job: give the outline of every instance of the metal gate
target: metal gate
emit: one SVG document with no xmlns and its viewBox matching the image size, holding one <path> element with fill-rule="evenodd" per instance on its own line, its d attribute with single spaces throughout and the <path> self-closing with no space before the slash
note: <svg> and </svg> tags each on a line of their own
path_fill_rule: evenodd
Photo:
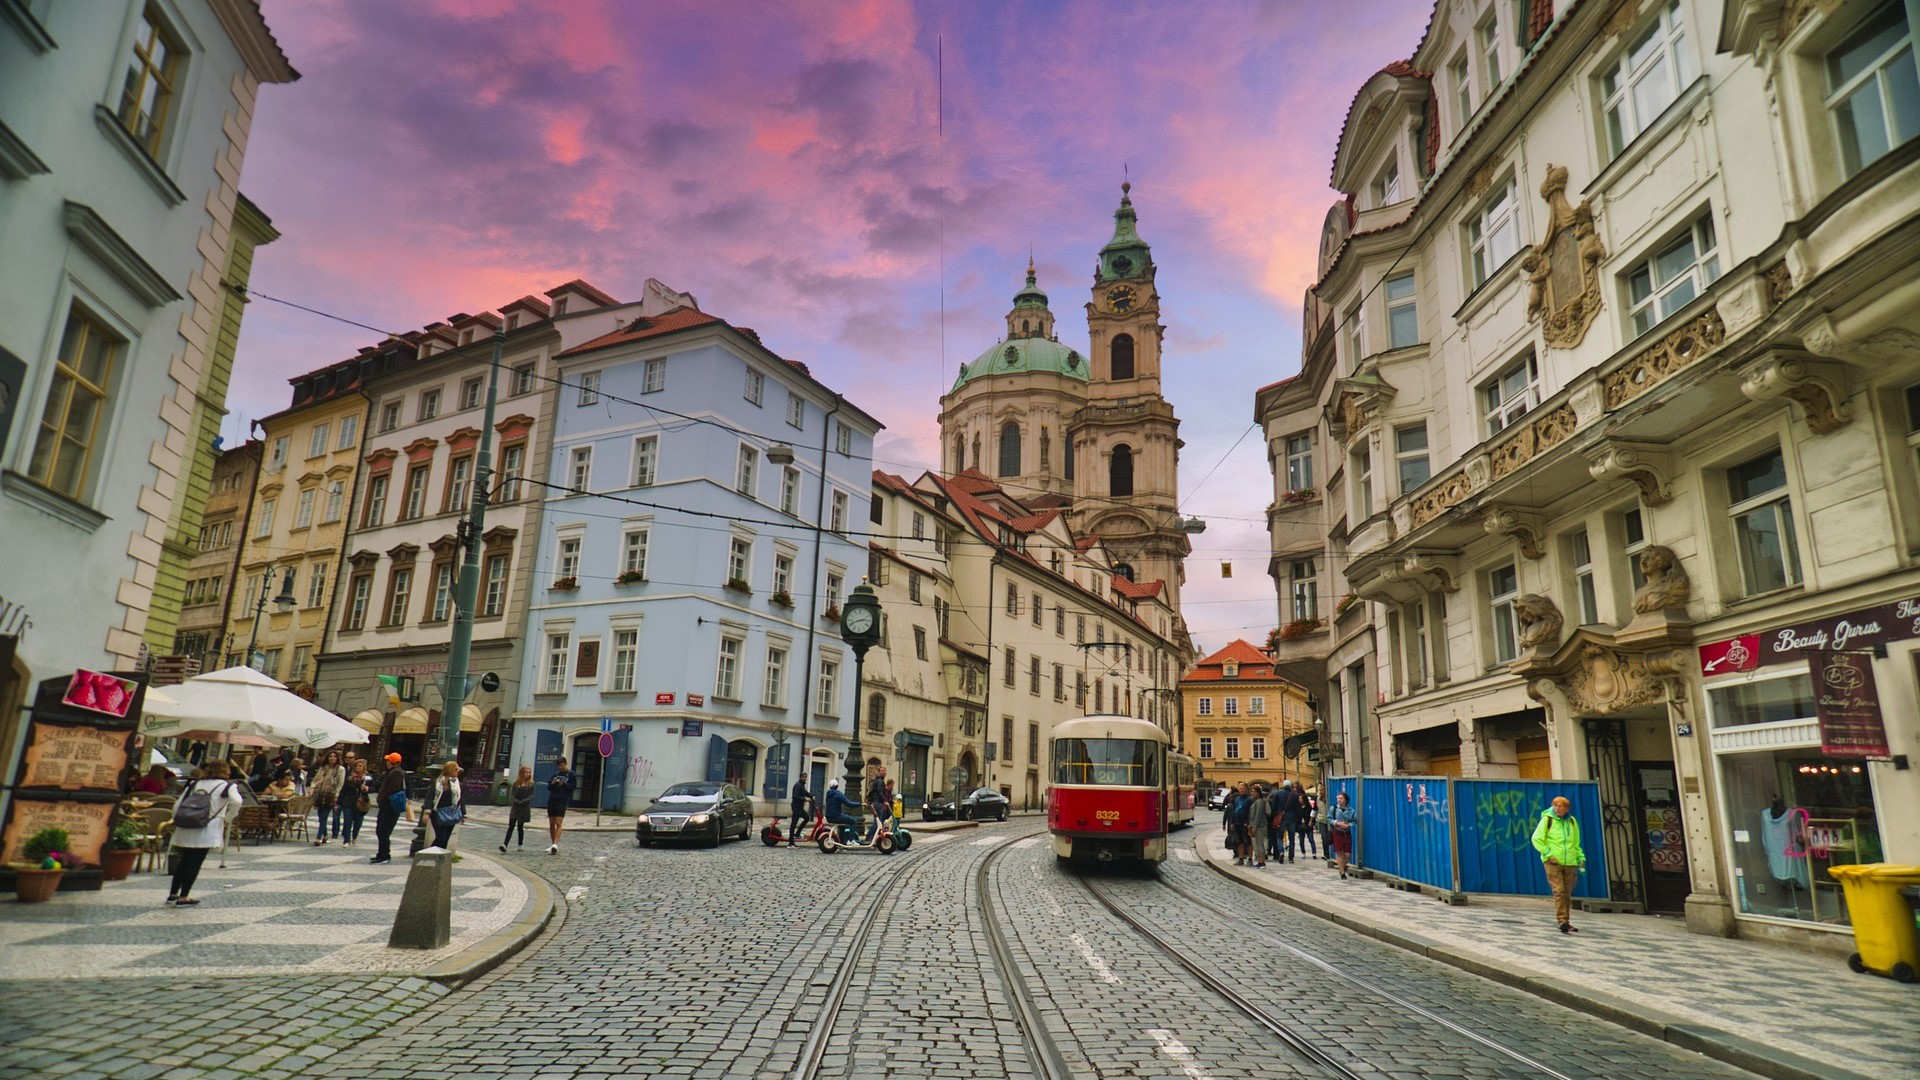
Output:
<svg viewBox="0 0 1920 1080">
<path fill-rule="evenodd" d="M 1610 898 L 1619 902 L 1645 906 L 1644 864 L 1640 826 L 1635 814 L 1625 723 L 1620 719 L 1584 718 L 1583 723 L 1586 737 L 1589 775 L 1598 785 L 1602 822 L 1602 838 L 1610 880 Z"/>
</svg>

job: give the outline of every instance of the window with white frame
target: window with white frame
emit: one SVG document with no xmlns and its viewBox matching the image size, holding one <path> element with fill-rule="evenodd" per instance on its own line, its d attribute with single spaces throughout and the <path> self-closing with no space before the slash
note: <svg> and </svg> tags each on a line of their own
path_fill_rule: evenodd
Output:
<svg viewBox="0 0 1920 1080">
<path fill-rule="evenodd" d="M 1255 736 L 1251 738 L 1251 759 L 1256 760 L 1263 760 L 1267 758 L 1266 737 Z"/>
<path fill-rule="evenodd" d="M 780 511 L 790 515 L 797 515 L 798 511 L 801 477 L 798 469 L 789 466 L 782 469 L 780 496 Z"/>
<path fill-rule="evenodd" d="M 1571 564 L 1578 607 L 1579 625 L 1590 625 L 1598 623 L 1597 598 L 1593 567 L 1590 538 L 1587 529 L 1581 528 L 1569 534 L 1567 542 L 1568 557 Z"/>
<path fill-rule="evenodd" d="M 1512 562 L 1490 569 L 1485 576 L 1495 660 L 1503 664 L 1517 657 L 1518 620 L 1515 608 L 1518 593 L 1517 572 Z"/>
<path fill-rule="evenodd" d="M 446 512 L 458 512 L 467 509 L 471 503 L 473 457 L 464 455 L 451 459 L 450 466 L 446 507 Z"/>
<path fill-rule="evenodd" d="M 1229 760 L 1240 760 L 1240 738 L 1231 736 L 1224 737 L 1225 758 Z"/>
<path fill-rule="evenodd" d="M 403 403 L 397 400 L 385 403 L 382 407 L 380 422 L 380 431 L 384 433 L 396 430 L 400 423 Z"/>
<path fill-rule="evenodd" d="M 1214 755 L 1213 736 L 1199 736 L 1198 741 L 1198 756 L 1203 759 L 1213 760 Z"/>
<path fill-rule="evenodd" d="M 1240 703 L 1238 698 L 1230 696 L 1223 699 L 1223 715 L 1231 717 L 1240 715 L 1240 711 L 1239 707 Z"/>
<path fill-rule="evenodd" d="M 1430 467 L 1427 429 L 1424 423 L 1397 428 L 1395 432 L 1395 453 L 1400 495 L 1410 494 L 1430 478 Z"/>
<path fill-rule="evenodd" d="M 746 371 L 743 395 L 745 399 L 756 406 L 761 406 L 764 392 L 764 379 L 763 374 L 750 368 Z"/>
<path fill-rule="evenodd" d="M 784 687 L 789 651 L 786 645 L 770 643 L 766 649 L 762 705 L 769 708 L 785 708 Z"/>
<path fill-rule="evenodd" d="M 649 435 L 636 438 L 633 452 L 632 487 L 651 487 L 656 481 L 659 441 L 657 435 Z"/>
<path fill-rule="evenodd" d="M 1473 91 L 1467 55 L 1463 47 L 1449 63 L 1447 68 L 1448 84 L 1456 114 L 1456 137 L 1465 130 L 1473 114 L 1474 108 Z"/>
<path fill-rule="evenodd" d="M 1531 351 L 1481 387 L 1480 392 L 1488 437 L 1494 435 L 1512 425 L 1540 402 L 1540 390 L 1537 359 Z"/>
<path fill-rule="evenodd" d="M 1401 198 L 1401 186 L 1397 158 L 1390 158 L 1384 167 L 1376 176 L 1371 185 L 1371 191 L 1374 207 L 1383 207 L 1399 202 Z"/>
<path fill-rule="evenodd" d="M 576 577 L 579 572 L 583 539 L 579 536 L 565 536 L 558 539 L 557 577 L 570 578 Z"/>
<path fill-rule="evenodd" d="M 1920 79 L 1916 75 L 1914 39 L 1906 8 L 1900 3 L 1888 3 L 1825 57 L 1827 88 L 1826 105 L 1834 119 L 1846 174 L 1852 175 L 1920 132 Z"/>
<path fill-rule="evenodd" d="M 1352 455 L 1352 503 L 1354 518 L 1358 521 L 1371 517 L 1374 511 L 1373 504 L 1371 451 L 1369 447 L 1364 446 Z"/>
<path fill-rule="evenodd" d="M 308 591 L 306 608 L 318 608 L 325 604 L 327 596 L 326 586 L 328 573 L 327 563 L 312 563 L 309 574 Z"/>
<path fill-rule="evenodd" d="M 1504 78 L 1501 54 L 1501 45 L 1496 6 L 1475 29 L 1475 37 L 1483 94 L 1489 98 Z"/>
<path fill-rule="evenodd" d="M 840 662 L 837 655 L 823 654 L 821 655 L 816 690 L 816 714 L 835 717 L 838 713 L 837 699 L 839 679 Z"/>
<path fill-rule="evenodd" d="M 585 407 L 597 404 L 599 400 L 600 371 L 581 372 L 576 378 L 578 388 L 577 405 Z"/>
<path fill-rule="evenodd" d="M 335 480 L 328 487 L 322 518 L 322 522 L 332 522 L 340 520 L 343 512 L 345 486 L 343 481 Z"/>
<path fill-rule="evenodd" d="M 369 605 L 372 580 L 369 574 L 356 575 L 352 580 L 347 616 L 345 622 L 345 630 L 359 630 L 364 628 Z"/>
<path fill-rule="evenodd" d="M 1714 221 L 1710 212 L 1706 212 L 1649 256 L 1629 269 L 1625 276 L 1631 322 L 1635 335 L 1643 333 L 1690 303 L 1721 274 Z"/>
<path fill-rule="evenodd" d="M 390 589 L 389 606 L 385 625 L 396 626 L 403 624 L 410 608 L 410 601 L 413 572 L 411 568 L 401 567 L 393 570 L 390 579 Z"/>
<path fill-rule="evenodd" d="M 1601 92 L 1610 150 L 1616 156 L 1672 104 L 1697 75 L 1679 2 L 1671 0 L 1640 31 L 1601 78 Z"/>
<path fill-rule="evenodd" d="M 340 419 L 338 433 L 337 450 L 344 450 L 349 449 L 356 445 L 358 433 L 358 416 L 350 415 Z"/>
<path fill-rule="evenodd" d="M 256 530 L 254 534 L 256 539 L 269 537 L 273 529 L 273 522 L 277 507 L 277 498 L 270 497 L 262 500 L 257 518 Z"/>
<path fill-rule="evenodd" d="M 459 406 L 462 411 L 480 407 L 482 397 L 482 380 L 478 377 L 473 377 L 463 381 L 460 389 Z"/>
<path fill-rule="evenodd" d="M 526 448 L 524 443 L 516 443 L 503 447 L 497 492 L 493 499 L 494 502 L 512 502 L 518 499 L 520 482 L 523 474 Z"/>
<path fill-rule="evenodd" d="M 789 425 L 797 429 L 804 429 L 805 405 L 805 400 L 797 391 L 788 390 L 786 421 Z"/>
<path fill-rule="evenodd" d="M 844 568 L 839 568 L 830 564 L 826 577 L 825 599 L 828 607 L 837 609 L 841 602 L 844 586 Z"/>
<path fill-rule="evenodd" d="M 1357 302 L 1347 311 L 1344 322 L 1347 334 L 1348 356 L 1348 370 L 1352 371 L 1368 354 L 1364 307 Z"/>
<path fill-rule="evenodd" d="M 324 456 L 328 451 L 329 438 L 331 429 L 330 424 L 322 423 L 310 430 L 310 443 L 308 457 L 312 458 Z"/>
<path fill-rule="evenodd" d="M 536 365 L 529 362 L 518 365 L 513 368 L 513 393 L 517 396 L 530 393 L 534 390 Z"/>
<path fill-rule="evenodd" d="M 422 392 L 418 406 L 417 421 L 424 422 L 437 418 L 441 400 L 441 390 L 436 388 Z"/>
<path fill-rule="evenodd" d="M 714 696 L 721 699 L 738 700 L 740 685 L 740 663 L 744 645 L 744 638 L 733 634 L 723 634 L 719 639 Z"/>
<path fill-rule="evenodd" d="M 431 600 L 429 621 L 442 621 L 447 619 L 451 612 L 454 577 L 453 566 L 450 562 L 441 562 L 434 567 L 435 579 Z"/>
<path fill-rule="evenodd" d="M 654 393 L 663 391 L 665 387 L 666 360 L 662 357 L 645 361 L 643 372 L 643 393 Z"/>
<path fill-rule="evenodd" d="M 1635 507 L 1622 513 L 1620 521 L 1623 539 L 1622 551 L 1627 562 L 1629 579 L 1635 591 L 1646 584 L 1646 577 L 1640 566 L 1640 556 L 1650 543 L 1641 508 Z"/>
<path fill-rule="evenodd" d="M 431 467 L 430 459 L 409 466 L 407 477 L 407 487 L 401 520 L 416 520 L 424 515 Z"/>
<path fill-rule="evenodd" d="M 1408 347 L 1419 343 L 1417 304 L 1415 289 L 1415 275 L 1410 272 L 1387 278 L 1383 286 L 1389 329 L 1389 347 L 1395 349 Z"/>
<path fill-rule="evenodd" d="M 1472 285 L 1477 287 L 1485 282 L 1517 252 L 1519 244 L 1517 181 L 1510 175 L 1498 183 L 1496 192 L 1486 200 L 1468 222 L 1466 227 Z"/>
<path fill-rule="evenodd" d="M 1747 595 L 1754 595 L 1800 583 L 1801 573 L 1783 454 L 1778 448 L 1727 469 L 1730 506 L 1729 513 L 1733 523 L 1737 554 Z"/>
<path fill-rule="evenodd" d="M 1213 699 L 1207 696 L 1203 696 L 1196 699 L 1196 713 L 1200 716 L 1209 716 L 1213 715 Z"/>
<path fill-rule="evenodd" d="M 1424 598 L 1416 600 L 1406 608 L 1406 624 L 1408 628 L 1406 665 L 1409 689 L 1419 689 L 1425 687 L 1428 682 L 1430 647 L 1427 604 Z"/>
<path fill-rule="evenodd" d="M 736 491 L 750 498 L 755 497 L 758 453 L 754 447 L 742 444 L 739 448 L 735 483 Z"/>
<path fill-rule="evenodd" d="M 621 570 L 622 574 L 634 575 L 641 580 L 645 580 L 647 576 L 647 564 L 650 529 L 646 527 L 627 528 L 623 535 Z"/>
<path fill-rule="evenodd" d="M 1287 437 L 1285 444 L 1287 484 L 1290 492 L 1305 491 L 1314 488 L 1312 443 L 1310 435 L 1304 433 Z"/>
<path fill-rule="evenodd" d="M 848 497 L 845 492 L 836 490 L 832 494 L 830 501 L 829 529 L 834 533 L 844 535 L 847 529 L 848 510 L 849 508 Z"/>
<path fill-rule="evenodd" d="M 487 617 L 498 617 L 504 612 L 510 557 L 504 554 L 487 556 L 485 571 L 485 589 L 481 615 Z"/>
<path fill-rule="evenodd" d="M 1265 701 L 1264 696 L 1256 695 L 1248 698 L 1247 715 L 1252 716 L 1265 716 Z"/>
<path fill-rule="evenodd" d="M 308 646 L 298 646 L 294 649 L 288 677 L 288 682 L 297 682 L 304 681 L 307 677 L 312 649 Z"/>
<path fill-rule="evenodd" d="M 311 526 L 317 494 L 317 489 L 309 487 L 301 490 L 296 504 L 295 529 L 303 529 Z"/>
<path fill-rule="evenodd" d="M 572 448 L 570 460 L 570 486 L 576 492 L 586 492 L 590 486 L 593 447 L 589 445 Z"/>
<path fill-rule="evenodd" d="M 549 694 L 566 693 L 569 668 L 571 637 L 569 632 L 549 632 L 547 636 L 542 692 Z"/>
<path fill-rule="evenodd" d="M 639 628 L 615 626 L 612 630 L 612 661 L 609 671 L 608 691 L 612 693 L 630 693 L 636 689 L 636 680 Z"/>
<path fill-rule="evenodd" d="M 838 424 L 836 435 L 836 451 L 843 455 L 850 455 L 852 451 L 852 442 L 853 430 L 846 424 L 842 422 Z"/>
<path fill-rule="evenodd" d="M 749 580 L 752 554 L 752 544 L 750 540 L 740 537 L 733 537 L 730 541 L 727 567 L 729 582 L 744 582 Z"/>
<path fill-rule="evenodd" d="M 1317 562 L 1314 558 L 1290 561 L 1289 579 L 1292 619 L 1297 621 L 1318 619 L 1317 576 Z"/>
</svg>

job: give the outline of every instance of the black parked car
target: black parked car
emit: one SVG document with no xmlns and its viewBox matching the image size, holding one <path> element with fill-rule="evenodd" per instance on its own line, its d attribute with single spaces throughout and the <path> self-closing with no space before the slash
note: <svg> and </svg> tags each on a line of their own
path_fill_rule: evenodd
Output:
<svg viewBox="0 0 1920 1080">
<path fill-rule="evenodd" d="M 956 806 L 952 799 L 937 794 L 929 796 L 923 811 L 923 819 L 931 821 L 936 818 L 953 817 L 959 820 L 1006 820 L 1010 811 L 1010 801 L 998 792 L 988 788 L 978 788 L 963 797 Z"/>
<path fill-rule="evenodd" d="M 752 834 L 753 814 L 751 799 L 738 787 L 717 782 L 688 782 L 674 785 L 655 798 L 651 805 L 636 818 L 636 839 L 641 846 L 650 846 L 656 841 L 681 840 L 701 840 L 714 848 L 729 836 L 745 839 Z"/>
</svg>

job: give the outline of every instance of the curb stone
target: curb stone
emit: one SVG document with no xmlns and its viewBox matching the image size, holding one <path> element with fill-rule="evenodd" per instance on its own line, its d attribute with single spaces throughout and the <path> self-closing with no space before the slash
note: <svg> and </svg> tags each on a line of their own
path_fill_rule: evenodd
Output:
<svg viewBox="0 0 1920 1080">
<path fill-rule="evenodd" d="M 496 967 L 519 952 L 544 929 L 553 916 L 556 905 L 554 890 L 544 878 L 515 864 L 473 852 L 462 852 L 463 857 L 479 859 L 505 869 L 521 879 L 528 889 L 528 897 L 520 912 L 509 924 L 461 952 L 420 970 L 414 975 L 457 989 Z"/>
<path fill-rule="evenodd" d="M 1460 969 L 1742 1069 L 1777 1080 L 1873 1080 L 1865 1075 L 1679 1017 L 1666 1011 L 1619 998 L 1489 956 L 1444 945 L 1349 912 L 1335 912 L 1269 882 L 1236 874 L 1201 850 L 1200 859 L 1207 868 L 1233 882 L 1362 935 Z"/>
</svg>

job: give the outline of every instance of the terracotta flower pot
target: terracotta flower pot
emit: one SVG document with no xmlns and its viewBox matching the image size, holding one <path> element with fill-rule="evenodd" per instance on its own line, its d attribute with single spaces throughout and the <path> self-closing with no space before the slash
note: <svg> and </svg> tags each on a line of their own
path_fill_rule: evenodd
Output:
<svg viewBox="0 0 1920 1080">
<path fill-rule="evenodd" d="M 17 900 L 23 903 L 45 902 L 54 895 L 64 874 L 64 869 L 47 870 L 34 867 L 15 867 Z"/>
<path fill-rule="evenodd" d="M 142 854 L 138 849 L 110 849 L 102 853 L 103 880 L 108 881 L 118 881 L 127 879 Z"/>
</svg>

